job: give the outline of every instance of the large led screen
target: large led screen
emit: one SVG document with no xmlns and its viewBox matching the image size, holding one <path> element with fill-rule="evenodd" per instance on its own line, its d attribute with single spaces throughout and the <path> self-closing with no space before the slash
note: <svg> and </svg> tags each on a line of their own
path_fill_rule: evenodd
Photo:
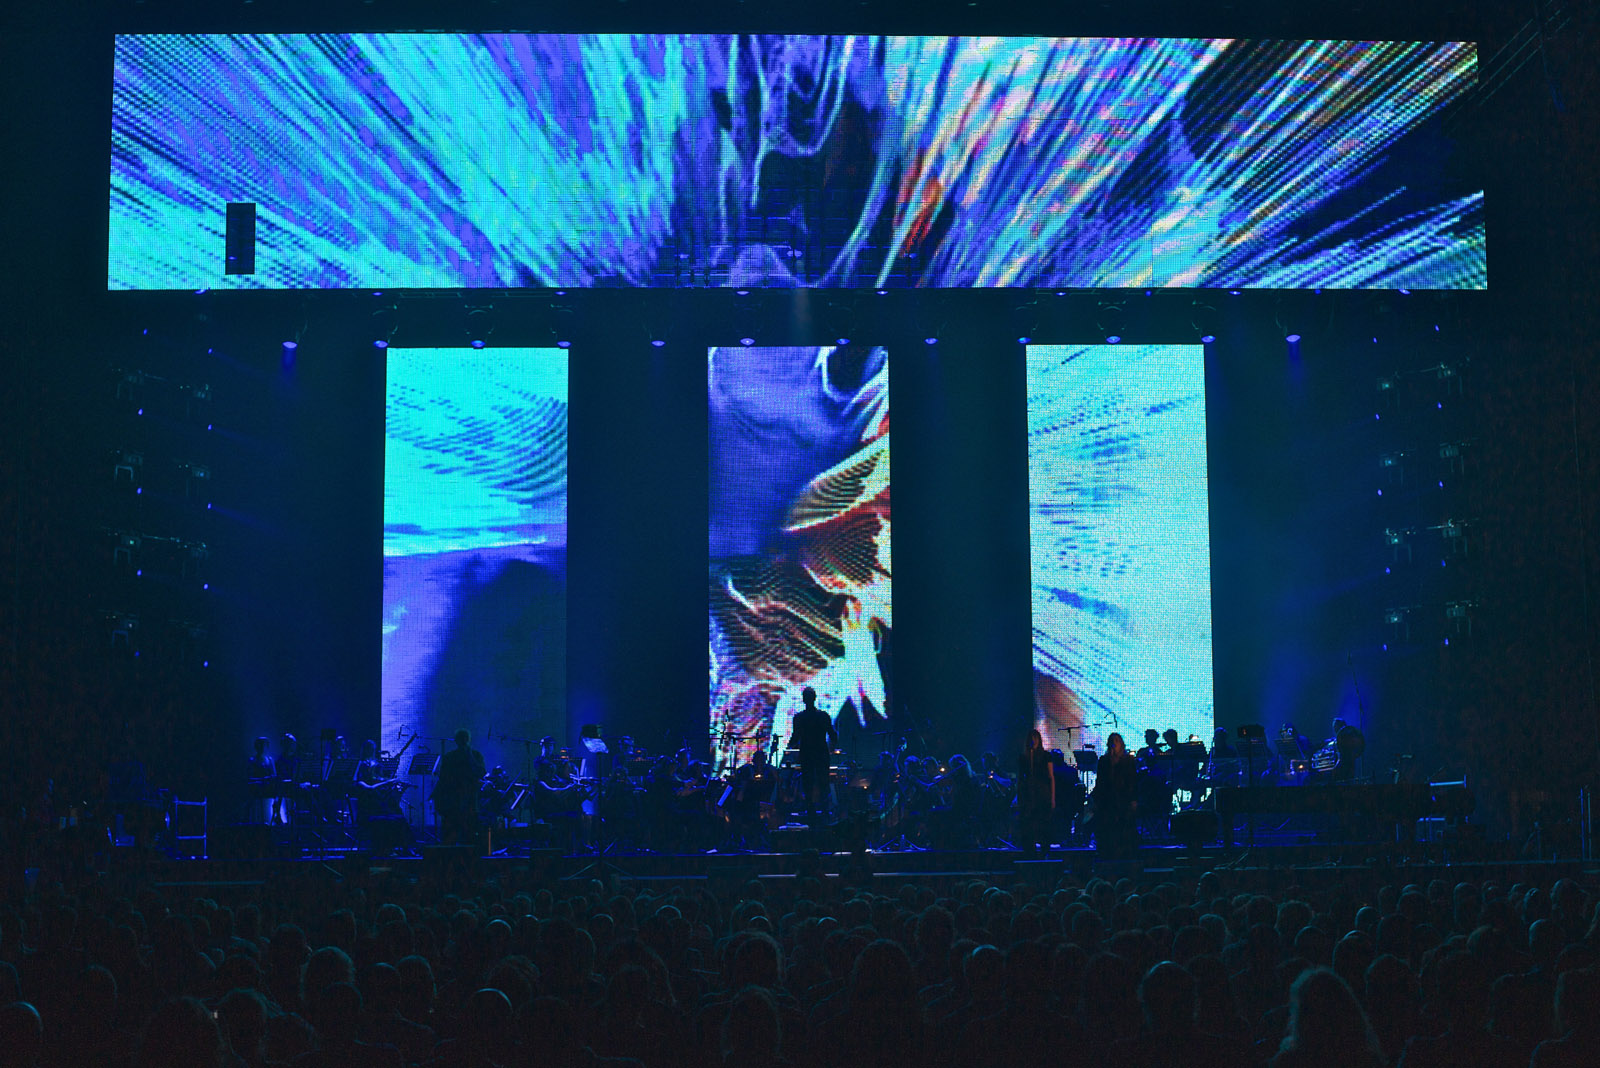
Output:
<svg viewBox="0 0 1600 1068">
<path fill-rule="evenodd" d="M 1117 730 L 1136 748 L 1145 729 L 1176 729 L 1185 741 L 1192 733 L 1209 742 L 1214 716 L 1206 429 L 1203 350 L 1200 346 L 1034 345 L 1026 350 L 1033 648 L 1036 723 L 1049 743 L 1063 749 L 1098 743 Z"/>
<path fill-rule="evenodd" d="M 442 741 L 463 726 L 481 740 L 493 734 L 532 739 L 565 733 L 568 355 L 563 349 L 393 349 L 388 349 L 384 491 L 381 717 L 385 748 L 397 749 L 401 732 L 420 736 L 417 748 L 440 752 Z"/>
<path fill-rule="evenodd" d="M 111 289 L 575 286 L 1076 287 L 1472 288 L 1487 285 L 1483 195 L 1441 131 L 1441 113 L 1476 84 L 1476 47 L 1470 43 L 871 36 L 377 33 L 309 35 L 122 35 L 115 38 L 108 282 Z M 255 273 L 225 275 L 227 203 L 255 204 L 254 227 L 231 235 Z"/>
<path fill-rule="evenodd" d="M 789 742 L 789 724 L 808 685 L 845 734 L 881 729 L 892 715 L 888 644 L 891 625 L 890 476 L 888 370 L 886 350 L 868 345 L 785 348 L 717 347 L 708 353 L 709 470 L 710 734 L 719 768 L 746 761 L 756 749 Z"/>
</svg>

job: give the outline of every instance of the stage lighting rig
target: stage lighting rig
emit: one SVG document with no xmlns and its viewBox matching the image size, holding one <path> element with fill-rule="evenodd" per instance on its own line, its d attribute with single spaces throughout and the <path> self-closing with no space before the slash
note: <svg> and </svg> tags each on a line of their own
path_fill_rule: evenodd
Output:
<svg viewBox="0 0 1600 1068">
<path fill-rule="evenodd" d="M 144 370 L 115 367 L 110 370 L 114 378 L 114 396 L 117 401 L 125 401 L 135 405 L 141 405 L 144 388 L 152 383 L 166 383 L 167 379 L 150 373 Z M 143 414 L 143 410 L 140 406 L 138 414 Z"/>
<path fill-rule="evenodd" d="M 1410 641 L 1410 618 L 1415 606 L 1396 606 L 1385 610 L 1384 619 L 1385 624 L 1390 628 L 1392 641 Z"/>
<path fill-rule="evenodd" d="M 1391 484 L 1405 485 L 1405 468 L 1407 453 L 1404 449 L 1381 454 L 1378 461 L 1380 468 L 1388 478 Z"/>
<path fill-rule="evenodd" d="M 1464 386 L 1461 370 L 1457 365 L 1442 362 L 1437 365 L 1426 369 L 1419 373 L 1428 375 L 1443 385 L 1446 395 L 1454 394 L 1459 396 L 1464 394 Z"/>
<path fill-rule="evenodd" d="M 120 481 L 125 473 L 130 484 L 138 485 L 144 462 L 144 455 L 142 451 L 131 449 L 116 449 L 112 451 L 113 465 L 113 483 Z"/>
<path fill-rule="evenodd" d="M 1125 301 L 1101 301 L 1097 308 L 1095 321 L 1100 335 L 1108 338 L 1115 336 L 1119 341 L 1126 332 L 1128 318 Z"/>
<path fill-rule="evenodd" d="M 185 541 L 180 543 L 182 554 L 180 573 L 183 577 L 189 577 L 192 568 L 194 574 L 198 576 L 201 565 L 211 557 L 210 549 L 205 541 Z"/>
<path fill-rule="evenodd" d="M 185 474 L 185 497 L 205 496 L 212 481 L 212 472 L 208 465 L 181 461 L 176 464 L 177 469 Z"/>
<path fill-rule="evenodd" d="M 469 343 L 473 348 L 482 349 L 495 331 L 495 305 L 490 303 L 477 305 L 469 304 L 464 307 L 464 329 Z"/>
<path fill-rule="evenodd" d="M 207 382 L 196 384 L 179 384 L 177 390 L 184 399 L 184 419 L 200 422 L 208 422 L 212 395 L 211 387 Z"/>
<path fill-rule="evenodd" d="M 1415 528 L 1407 527 L 1397 528 L 1391 527 L 1384 530 L 1384 541 L 1390 552 L 1392 561 L 1399 564 L 1402 554 L 1406 562 L 1411 562 L 1413 558 L 1412 539 L 1416 532 Z"/>
<path fill-rule="evenodd" d="M 1448 546 L 1452 556 L 1465 558 L 1468 554 L 1468 536 L 1470 528 L 1474 524 L 1468 521 L 1447 518 L 1442 523 L 1429 527 L 1429 531 L 1436 531 Z"/>
<path fill-rule="evenodd" d="M 371 313 L 373 344 L 378 349 L 387 349 L 392 342 L 399 328 L 400 309 L 397 301 L 390 299 L 377 306 Z M 383 293 L 379 291 L 372 294 L 377 298 L 383 298 Z"/>
<path fill-rule="evenodd" d="M 101 619 L 107 630 L 111 647 L 115 648 L 119 645 L 131 651 L 136 646 L 140 620 L 137 613 L 120 610 L 107 610 L 101 612 Z"/>
<path fill-rule="evenodd" d="M 1442 442 L 1438 448 L 1439 459 L 1445 463 L 1450 473 L 1455 474 L 1465 474 L 1465 452 L 1472 445 L 1471 441 Z"/>
<path fill-rule="evenodd" d="M 1197 296 L 1190 305 L 1190 325 L 1196 337 L 1203 343 L 1210 344 L 1221 331 L 1222 323 L 1221 315 L 1210 297 L 1202 298 Z"/>
<path fill-rule="evenodd" d="M 109 528 L 101 528 L 111 542 L 113 566 L 124 565 L 131 570 L 135 564 L 135 557 L 143 548 L 145 536 L 137 532 L 125 531 Z"/>
<path fill-rule="evenodd" d="M 1445 620 L 1456 636 L 1471 637 L 1474 619 L 1479 603 L 1473 599 L 1466 599 L 1446 602 L 1444 609 Z"/>
</svg>

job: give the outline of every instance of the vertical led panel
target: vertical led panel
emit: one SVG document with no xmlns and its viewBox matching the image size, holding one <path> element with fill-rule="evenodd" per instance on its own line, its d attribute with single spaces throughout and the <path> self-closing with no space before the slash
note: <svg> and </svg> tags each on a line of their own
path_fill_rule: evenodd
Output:
<svg viewBox="0 0 1600 1068">
<path fill-rule="evenodd" d="M 400 732 L 419 734 L 422 748 L 464 726 L 482 740 L 490 730 L 525 738 L 565 734 L 568 353 L 561 349 L 390 349 L 387 356 L 382 633 L 382 726 L 385 748 L 396 749 Z"/>
<path fill-rule="evenodd" d="M 1135 749 L 1145 728 L 1175 728 L 1186 741 L 1192 733 L 1209 742 L 1214 713 L 1204 362 L 1201 346 L 1037 345 L 1026 349 L 1033 655 L 1036 723 L 1050 745 L 1067 749 L 1120 731 Z"/>
<path fill-rule="evenodd" d="M 851 722 L 869 727 L 889 714 L 891 684 L 884 654 L 892 622 L 891 599 L 889 410 L 887 352 L 880 347 L 848 345 L 835 347 L 713 348 L 708 353 L 710 726 L 718 767 L 744 762 L 758 748 L 768 748 L 775 731 L 784 745 L 804 687 L 816 688 L 819 703 L 845 729 Z"/>
</svg>

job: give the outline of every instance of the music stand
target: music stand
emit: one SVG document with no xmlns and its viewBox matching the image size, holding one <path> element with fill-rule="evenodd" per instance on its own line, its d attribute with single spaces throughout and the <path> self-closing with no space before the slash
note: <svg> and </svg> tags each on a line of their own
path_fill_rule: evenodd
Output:
<svg viewBox="0 0 1600 1068">
<path fill-rule="evenodd" d="M 407 771 L 407 776 L 429 776 L 437 774 L 437 766 L 440 759 L 439 755 L 430 753 L 425 750 L 413 755 L 411 762 Z"/>
<path fill-rule="evenodd" d="M 1235 735 L 1236 741 L 1235 749 L 1246 763 L 1247 773 L 1246 783 L 1250 787 L 1256 787 L 1255 772 L 1255 762 L 1259 759 L 1270 763 L 1272 755 L 1266 741 L 1266 728 L 1260 724 L 1245 724 L 1238 728 Z M 1250 847 L 1254 845 L 1254 828 L 1255 818 L 1253 811 L 1247 815 L 1247 840 Z M 1232 829 L 1231 824 L 1232 816 L 1230 812 L 1230 826 L 1224 830 L 1224 835 L 1231 835 Z"/>
<path fill-rule="evenodd" d="M 352 757 L 339 757 L 331 761 L 324 782 L 331 785 L 348 786 L 353 783 L 360 762 L 358 758 Z"/>
</svg>

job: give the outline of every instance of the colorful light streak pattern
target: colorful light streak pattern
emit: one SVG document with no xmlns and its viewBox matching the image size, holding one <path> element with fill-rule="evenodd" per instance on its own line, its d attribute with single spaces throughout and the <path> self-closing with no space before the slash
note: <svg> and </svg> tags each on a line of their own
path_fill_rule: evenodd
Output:
<svg viewBox="0 0 1600 1068">
<path fill-rule="evenodd" d="M 112 289 L 585 286 L 939 286 L 1480 288 L 1487 284 L 1482 190 L 1454 176 L 1440 115 L 1476 82 L 1476 47 L 1467 43 L 719 35 L 387 35 L 120 35 L 115 43 L 108 283 Z M 224 203 L 258 204 L 256 274 L 224 275 Z"/>
<path fill-rule="evenodd" d="M 893 716 L 884 655 L 891 628 L 890 460 L 887 353 L 875 347 L 760 348 L 736 346 L 709 350 L 708 363 L 709 460 L 710 728 L 719 768 L 744 762 L 776 732 L 785 742 L 804 687 L 816 688 L 819 704 L 844 726 L 846 718 L 865 726 Z"/>
<path fill-rule="evenodd" d="M 1209 743 L 1214 719 L 1208 499 L 1203 349 L 1198 346 L 1087 345 L 1027 347 L 1030 527 L 1036 722 L 1048 742 L 1065 750 L 1120 730 L 1133 748 L 1146 728 L 1175 728 L 1185 740 L 1193 733 Z"/>
<path fill-rule="evenodd" d="M 560 349 L 391 349 L 387 351 L 381 719 L 385 748 L 396 748 L 397 731 L 420 733 L 419 749 L 466 726 L 480 740 L 491 730 L 523 737 L 565 733 L 567 433 L 568 353 Z"/>
</svg>

